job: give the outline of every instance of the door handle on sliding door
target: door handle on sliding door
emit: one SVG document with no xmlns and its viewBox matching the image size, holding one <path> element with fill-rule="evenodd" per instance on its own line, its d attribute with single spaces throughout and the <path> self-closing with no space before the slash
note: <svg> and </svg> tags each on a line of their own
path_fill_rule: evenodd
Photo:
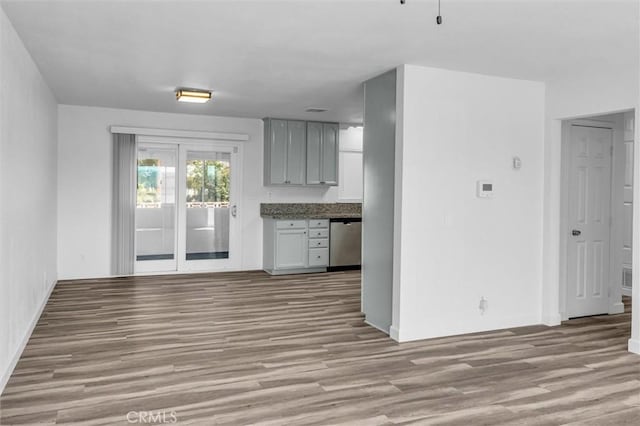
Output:
<svg viewBox="0 0 640 426">
<path fill-rule="evenodd" d="M 231 215 L 232 217 L 236 217 L 237 215 L 237 207 L 236 205 L 232 205 L 231 208 Z"/>
</svg>

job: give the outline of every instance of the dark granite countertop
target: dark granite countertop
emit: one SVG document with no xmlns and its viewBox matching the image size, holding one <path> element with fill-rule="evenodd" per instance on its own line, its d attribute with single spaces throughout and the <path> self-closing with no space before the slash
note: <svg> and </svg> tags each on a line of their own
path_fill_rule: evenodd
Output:
<svg viewBox="0 0 640 426">
<path fill-rule="evenodd" d="M 276 219 L 313 219 L 346 218 L 361 218 L 362 203 L 261 203 L 260 208 L 260 213 L 261 217 Z"/>
</svg>

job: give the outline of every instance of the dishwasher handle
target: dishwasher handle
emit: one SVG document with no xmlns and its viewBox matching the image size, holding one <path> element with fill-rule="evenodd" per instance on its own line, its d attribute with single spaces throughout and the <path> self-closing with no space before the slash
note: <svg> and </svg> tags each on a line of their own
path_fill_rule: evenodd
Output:
<svg viewBox="0 0 640 426">
<path fill-rule="evenodd" d="M 360 218 L 332 218 L 331 217 L 330 222 L 334 223 L 339 222 L 337 223 L 342 223 L 346 225 L 349 225 L 354 222 L 360 222 L 363 220 Z"/>
</svg>

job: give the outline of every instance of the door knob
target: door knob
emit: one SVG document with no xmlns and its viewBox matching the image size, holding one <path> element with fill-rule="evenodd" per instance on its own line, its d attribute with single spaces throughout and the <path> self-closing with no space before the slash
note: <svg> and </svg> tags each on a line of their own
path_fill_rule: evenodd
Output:
<svg viewBox="0 0 640 426">
<path fill-rule="evenodd" d="M 574 229 L 573 231 L 572 229 L 572 236 L 579 236 L 581 235 L 581 231 L 579 230 Z"/>
</svg>

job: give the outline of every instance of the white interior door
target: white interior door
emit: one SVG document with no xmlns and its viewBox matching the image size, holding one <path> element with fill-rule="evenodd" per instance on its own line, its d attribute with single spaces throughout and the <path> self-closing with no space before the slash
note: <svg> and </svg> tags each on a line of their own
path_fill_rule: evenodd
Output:
<svg viewBox="0 0 640 426">
<path fill-rule="evenodd" d="M 608 313 L 609 295 L 611 183 L 611 161 L 612 129 L 572 125 L 570 143 L 569 198 L 569 237 L 567 259 L 567 311 L 568 317 L 575 317 Z"/>
</svg>

